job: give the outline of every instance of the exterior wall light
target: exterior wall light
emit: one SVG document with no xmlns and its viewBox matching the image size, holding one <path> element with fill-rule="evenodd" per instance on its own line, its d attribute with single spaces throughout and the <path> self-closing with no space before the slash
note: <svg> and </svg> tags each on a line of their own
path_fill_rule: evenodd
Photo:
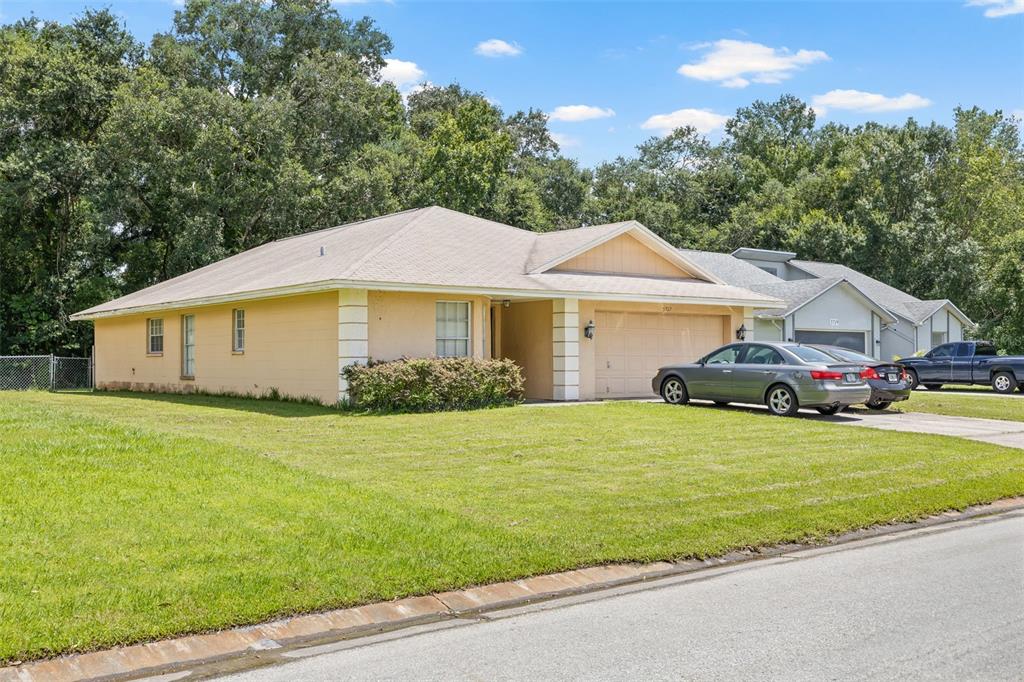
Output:
<svg viewBox="0 0 1024 682">
<path fill-rule="evenodd" d="M 590 320 L 584 328 L 584 336 L 588 339 L 594 339 L 595 325 L 593 321 L 594 320 Z"/>
<path fill-rule="evenodd" d="M 745 325 L 741 323 L 741 325 L 736 331 L 736 339 L 740 341 L 744 341 L 747 331 Z"/>
<path fill-rule="evenodd" d="M 504 299 L 502 302 L 502 306 L 505 308 L 509 308 L 511 303 L 509 299 Z"/>
</svg>

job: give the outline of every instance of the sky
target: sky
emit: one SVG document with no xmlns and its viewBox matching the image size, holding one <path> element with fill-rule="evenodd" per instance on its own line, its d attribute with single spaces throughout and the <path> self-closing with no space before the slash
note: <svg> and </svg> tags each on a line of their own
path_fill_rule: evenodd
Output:
<svg viewBox="0 0 1024 682">
<path fill-rule="evenodd" d="M 352 18 L 371 16 L 392 38 L 395 46 L 384 74 L 406 93 L 425 81 L 440 85 L 454 82 L 483 93 L 507 113 L 532 107 L 549 113 L 549 126 L 565 154 L 588 166 L 633 153 L 637 144 L 681 125 L 693 125 L 712 139 L 720 138 L 725 120 L 740 107 L 792 93 L 815 107 L 820 121 L 901 123 L 909 117 L 925 122 L 952 123 L 954 108 L 976 106 L 1024 117 L 1024 0 L 974 0 L 898 2 L 557 2 L 437 2 L 394 0 L 335 3 L 341 15 Z M 87 7 L 111 7 L 141 41 L 170 28 L 177 0 L 0 0 L 0 22 L 6 23 L 33 13 L 40 18 L 68 21 Z"/>
</svg>

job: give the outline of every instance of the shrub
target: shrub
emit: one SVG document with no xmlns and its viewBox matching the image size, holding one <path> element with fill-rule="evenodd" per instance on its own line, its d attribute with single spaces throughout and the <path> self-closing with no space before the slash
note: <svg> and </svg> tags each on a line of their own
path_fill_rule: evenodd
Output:
<svg viewBox="0 0 1024 682">
<path fill-rule="evenodd" d="M 392 361 L 348 366 L 343 371 L 348 383 L 351 403 L 360 408 L 377 411 L 421 412 L 474 409 L 515 404 L 523 399 L 523 377 L 520 367 L 510 360 L 476 360 L 468 358 L 414 358 Z"/>
</svg>

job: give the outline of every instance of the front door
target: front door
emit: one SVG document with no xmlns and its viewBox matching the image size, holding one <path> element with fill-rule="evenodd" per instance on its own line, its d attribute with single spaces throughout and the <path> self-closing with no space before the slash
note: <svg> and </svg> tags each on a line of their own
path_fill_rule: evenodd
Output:
<svg viewBox="0 0 1024 682">
<path fill-rule="evenodd" d="M 733 375 L 744 346 L 743 344 L 732 344 L 716 351 L 707 356 L 702 365 L 686 371 L 688 392 L 691 398 L 715 400 L 736 400 L 732 397 L 733 385 Z"/>
<path fill-rule="evenodd" d="M 736 401 L 759 404 L 763 402 L 763 398 L 768 387 L 777 380 L 779 367 L 786 362 L 779 352 L 768 346 L 753 344 L 748 347 L 740 363 L 736 365 L 733 375 L 733 393 Z"/>
<path fill-rule="evenodd" d="M 922 383 L 939 383 L 951 381 L 953 353 L 957 344 L 945 344 L 935 348 L 924 356 L 931 361 L 926 365 L 914 368 L 918 371 L 918 377 Z"/>
</svg>

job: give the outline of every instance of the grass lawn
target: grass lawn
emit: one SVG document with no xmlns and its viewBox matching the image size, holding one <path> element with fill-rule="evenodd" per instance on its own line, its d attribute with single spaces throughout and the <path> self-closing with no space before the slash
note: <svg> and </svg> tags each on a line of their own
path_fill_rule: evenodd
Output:
<svg viewBox="0 0 1024 682">
<path fill-rule="evenodd" d="M 773 418 L 763 413 L 639 403 L 517 408 L 431 415 L 358 416 L 302 405 L 209 397 L 0 392 L 0 566 L 0 660 L 22 659 L 260 621 L 273 617 L 607 562 L 713 555 L 735 548 L 817 536 L 1024 493 L 1024 451 L 956 439 L 849 428 L 810 420 Z"/>
<path fill-rule="evenodd" d="M 1018 421 L 1024 421 L 1024 395 L 1017 394 L 1007 397 L 992 395 L 969 396 L 965 395 L 953 395 L 942 392 L 914 391 L 909 400 L 895 405 L 889 409 L 907 412 L 922 412 L 946 415 Z"/>
</svg>

